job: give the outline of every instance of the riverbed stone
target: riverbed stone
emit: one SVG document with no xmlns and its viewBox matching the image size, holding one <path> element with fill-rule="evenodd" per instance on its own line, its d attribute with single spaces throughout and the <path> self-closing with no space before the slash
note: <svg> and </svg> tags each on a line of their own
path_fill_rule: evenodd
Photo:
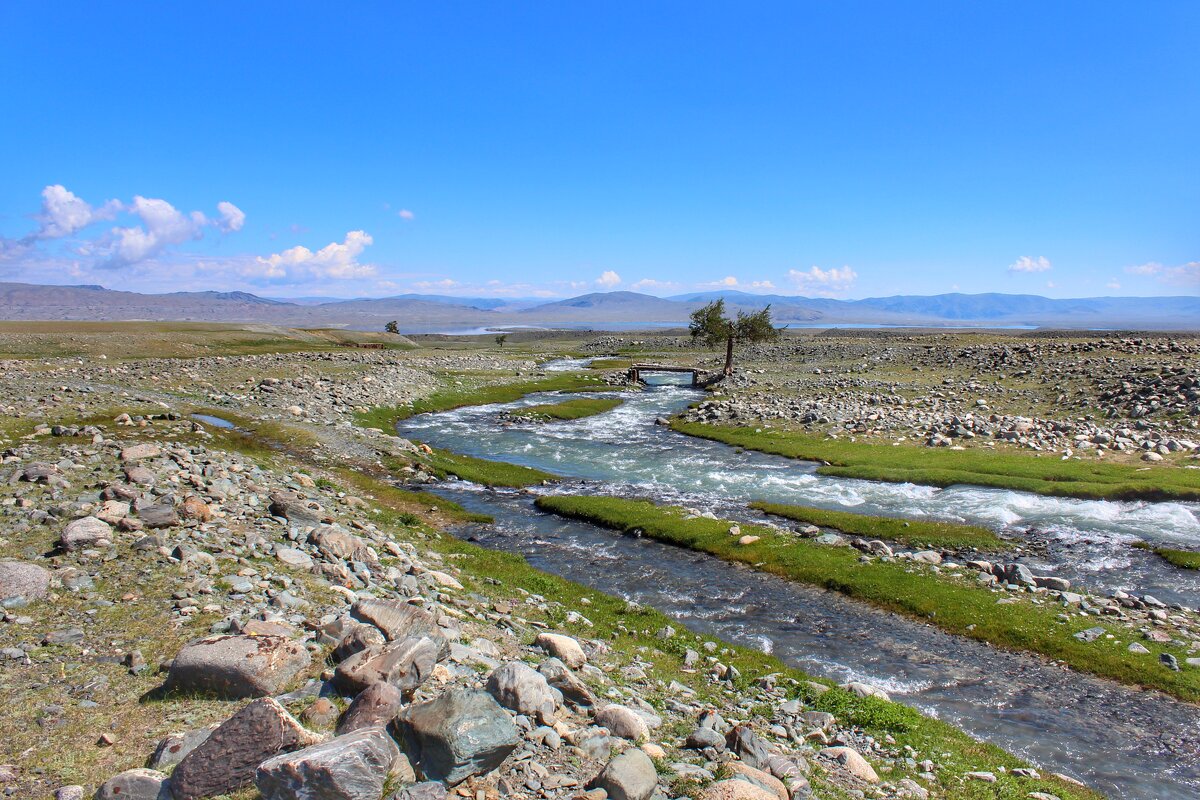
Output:
<svg viewBox="0 0 1200 800">
<path fill-rule="evenodd" d="M 710 784 L 700 795 L 700 800 L 779 800 L 778 795 L 751 782 L 739 779 L 729 779 Z"/>
<path fill-rule="evenodd" d="M 386 682 L 376 682 L 364 689 L 354 700 L 344 714 L 337 728 L 337 734 L 341 735 L 365 728 L 388 724 L 404 706 L 403 692 L 396 685 Z"/>
<path fill-rule="evenodd" d="M 322 737 L 307 730 L 278 702 L 270 698 L 263 698 L 249 703 L 213 731 L 207 739 L 188 754 L 177 766 L 171 776 L 171 788 L 175 800 L 200 800 L 241 790 L 253 782 L 257 767 L 268 759 L 280 753 L 294 751 L 318 743 Z"/>
<path fill-rule="evenodd" d="M 303 749 L 274 756 L 257 767 L 254 784 L 265 800 L 379 800 L 393 764 L 400 756 L 399 748 L 382 727 L 372 727 L 350 733 Z"/>
<path fill-rule="evenodd" d="M 188 642 L 177 654 L 170 667 L 166 687 L 169 691 L 196 692 L 229 699 L 259 697 L 278 693 L 291 679 L 310 665 L 311 657 L 303 645 L 282 636 L 214 635 Z"/>
<path fill-rule="evenodd" d="M 543 675 L 522 662 L 514 661 L 505 664 L 493 671 L 487 680 L 486 689 L 502 706 L 518 713 L 538 719 L 547 724 L 552 723 L 555 711 L 562 699 L 561 694 L 549 686 Z"/>
<path fill-rule="evenodd" d="M 351 609 L 351 618 L 373 626 L 379 629 L 390 642 L 413 637 L 428 637 L 438 645 L 438 661 L 445 660 L 449 655 L 449 643 L 433 614 L 417 605 L 395 600 L 379 599 L 358 600 Z"/>
<path fill-rule="evenodd" d="M 579 642 L 572 637 L 556 633 L 542 632 L 536 638 L 535 645 L 550 655 L 558 659 L 569 668 L 573 670 L 580 669 L 587 661 L 587 656 Z"/>
<path fill-rule="evenodd" d="M 875 770 L 858 751 L 846 746 L 837 746 L 822 749 L 819 754 L 823 757 L 837 763 L 844 769 L 856 777 L 871 784 L 879 783 L 880 779 Z"/>
<path fill-rule="evenodd" d="M 171 734 L 161 740 L 158 744 L 148 763 L 149 767 L 156 770 L 164 770 L 179 763 L 192 751 L 206 740 L 218 726 L 212 725 L 207 727 L 184 732 Z"/>
<path fill-rule="evenodd" d="M 439 780 L 453 786 L 473 776 L 485 774 L 497 768 L 520 743 L 518 731 L 509 716 L 490 694 L 481 690 L 453 688 L 434 700 L 409 706 L 397 716 L 394 725 L 399 739 L 420 775 L 429 780 Z"/>
<path fill-rule="evenodd" d="M 68 523 L 63 530 L 60 537 L 60 543 L 63 549 L 70 551 L 94 547 L 107 547 L 113 543 L 113 534 L 112 527 L 107 523 L 93 516 L 87 516 Z"/>
<path fill-rule="evenodd" d="M 404 692 L 411 692 L 424 683 L 432 673 L 437 661 L 439 644 L 425 635 L 369 647 L 350 656 L 336 666 L 333 682 L 345 693 L 354 696 L 376 682 L 389 682 Z"/>
<path fill-rule="evenodd" d="M 49 590 L 51 575 L 49 571 L 37 565 L 19 561 L 0 561 L 0 603 L 7 607 L 12 607 L 36 601 L 45 597 Z"/>
<path fill-rule="evenodd" d="M 578 707 L 593 707 L 597 702 L 594 694 L 584 682 L 560 660 L 556 658 L 550 658 L 540 664 L 538 670 L 546 679 L 549 685 L 560 692 L 566 702 Z"/>
<path fill-rule="evenodd" d="M 596 724 L 605 727 L 615 736 L 637 742 L 644 741 L 649 738 L 649 729 L 645 720 L 635 711 L 627 707 L 616 704 L 609 704 L 599 709 L 596 713 L 595 718 Z"/>
<path fill-rule="evenodd" d="M 658 778 L 654 763 L 646 753 L 637 748 L 632 748 L 610 760 L 600 773 L 588 784 L 590 788 L 603 789 L 610 800 L 648 800 L 654 792 Z"/>
<path fill-rule="evenodd" d="M 136 768 L 115 775 L 107 780 L 98 788 L 94 796 L 95 800 L 171 800 L 171 794 L 167 784 L 167 776 L 163 773 L 152 769 Z"/>
</svg>

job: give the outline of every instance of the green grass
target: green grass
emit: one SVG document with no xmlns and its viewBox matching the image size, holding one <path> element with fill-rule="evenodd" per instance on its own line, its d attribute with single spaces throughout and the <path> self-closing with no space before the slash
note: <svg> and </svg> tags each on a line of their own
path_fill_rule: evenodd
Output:
<svg viewBox="0 0 1200 800">
<path fill-rule="evenodd" d="M 418 459 L 428 464 L 433 474 L 443 478 L 447 475 L 453 475 L 463 480 L 491 487 L 512 487 L 517 488 L 540 484 L 544 482 L 558 480 L 559 476 L 536 469 L 508 463 L 482 459 L 434 448 L 431 456 Z"/>
<path fill-rule="evenodd" d="M 638 530 L 651 538 L 741 563 L 797 581 L 823 587 L 932 624 L 948 632 L 967 636 L 1007 649 L 1028 651 L 1063 661 L 1071 667 L 1125 683 L 1158 689 L 1181 699 L 1200 702 L 1200 670 L 1171 671 L 1158 661 L 1159 653 L 1170 652 L 1182 662 L 1186 654 L 1182 648 L 1143 641 L 1151 653 L 1139 655 L 1125 651 L 1133 632 L 1101 623 L 1094 617 L 1071 616 L 1067 622 L 1059 618 L 1062 609 L 1056 605 L 1035 605 L 1029 599 L 942 577 L 904 562 L 859 561 L 860 553 L 853 548 L 824 546 L 758 526 L 741 525 L 742 533 L 760 536 L 759 541 L 741 546 L 728 532 L 731 522 L 689 517 L 683 509 L 657 506 L 651 502 L 604 497 L 550 496 L 537 499 L 537 508 L 625 532 Z M 1075 639 L 1073 633 L 1099 625 L 1106 628 L 1117 638 L 1085 642 Z M 1000 605 L 999 599 L 1017 599 Z"/>
<path fill-rule="evenodd" d="M 1200 569 L 1200 552 L 1194 551 L 1156 547 L 1148 543 L 1139 541 L 1134 543 L 1134 547 L 1151 551 L 1175 566 L 1184 569 Z"/>
<path fill-rule="evenodd" d="M 599 383 L 599 377 L 589 374 L 570 373 L 536 380 L 493 384 L 471 387 L 457 387 L 445 389 L 407 405 L 377 407 L 355 415 L 356 423 L 363 427 L 375 427 L 390 433 L 397 422 L 418 414 L 450 410 L 468 406 L 511 402 L 531 393 L 556 391 L 569 392 L 595 390 L 612 390 L 612 387 Z"/>
<path fill-rule="evenodd" d="M 1089 461 L 1060 460 L 1057 456 L 1041 456 L 977 450 L 948 450 L 905 445 L 888 445 L 840 440 L 794 431 L 757 430 L 749 427 L 711 425 L 672 420 L 672 428 L 681 433 L 744 448 L 798 459 L 825 462 L 817 471 L 823 475 L 890 482 L 905 482 L 943 487 L 961 483 L 1025 491 L 1038 494 L 1093 499 L 1138 500 L 1200 500 L 1200 471 L 1180 469 L 1169 465 L 1145 467 Z"/>
<path fill-rule="evenodd" d="M 573 420 L 597 415 L 611 410 L 621 405 L 623 401 L 618 398 L 575 398 L 556 403 L 540 404 L 518 409 L 510 412 L 511 416 L 535 421 L 554 420 Z"/>
<path fill-rule="evenodd" d="M 749 506 L 768 514 L 857 536 L 893 540 L 913 546 L 925 546 L 955 549 L 968 548 L 990 551 L 1009 549 L 1012 545 L 985 527 L 947 522 L 922 520 L 908 520 L 803 506 L 755 501 Z"/>
</svg>

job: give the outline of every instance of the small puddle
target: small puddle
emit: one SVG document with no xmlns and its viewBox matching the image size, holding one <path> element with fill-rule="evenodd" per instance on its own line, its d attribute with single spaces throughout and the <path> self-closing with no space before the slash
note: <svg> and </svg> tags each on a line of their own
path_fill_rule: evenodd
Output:
<svg viewBox="0 0 1200 800">
<path fill-rule="evenodd" d="M 190 414 L 190 418 L 217 428 L 228 429 L 234 429 L 235 425 L 231 422 L 222 418 L 210 415 L 197 413 Z"/>
</svg>

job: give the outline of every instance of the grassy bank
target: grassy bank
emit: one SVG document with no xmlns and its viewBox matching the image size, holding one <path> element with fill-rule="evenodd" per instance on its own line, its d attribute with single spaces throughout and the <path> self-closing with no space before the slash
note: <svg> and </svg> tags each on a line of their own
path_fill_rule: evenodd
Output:
<svg viewBox="0 0 1200 800">
<path fill-rule="evenodd" d="M 853 548 L 824 546 L 758 526 L 741 525 L 742 533 L 761 537 L 745 546 L 728 533 L 730 522 L 689 516 L 683 509 L 657 506 L 651 502 L 602 497 L 552 496 L 539 498 L 536 505 L 543 510 L 625 532 L 639 530 L 651 538 L 745 564 L 791 579 L 829 589 L 932 624 L 950 633 L 968 636 L 1002 648 L 1032 652 L 1063 661 L 1075 669 L 1133 685 L 1155 688 L 1190 702 L 1200 702 L 1200 670 L 1173 672 L 1158 662 L 1159 652 L 1170 652 L 1182 662 L 1186 654 L 1181 648 L 1143 642 L 1151 652 L 1138 655 L 1126 651 L 1130 630 L 1103 625 L 1094 617 L 1072 617 L 1067 621 L 1060 620 L 1061 607 L 1036 605 L 1024 597 L 940 577 L 903 562 L 859 562 L 859 552 Z M 1087 642 L 1076 639 L 1074 633 L 1099 625 L 1106 628 L 1117 638 Z M 998 603 L 1001 598 L 1017 602 Z"/>
<path fill-rule="evenodd" d="M 556 403 L 534 405 L 514 410 L 510 416 L 534 421 L 557 420 L 573 420 L 592 416 L 606 412 L 620 406 L 623 401 L 617 398 L 575 398 Z"/>
<path fill-rule="evenodd" d="M 589 374 L 569 373 L 534 380 L 445 389 L 406 405 L 382 406 L 355 415 L 356 423 L 363 427 L 375 427 L 392 434 L 396 422 L 418 414 L 450 410 L 469 406 L 511 402 L 529 394 L 537 392 L 560 391 L 569 392 L 595 390 L 609 390 L 613 388 L 602 383 L 599 377 Z"/>
<path fill-rule="evenodd" d="M 1200 552 L 1157 547 L 1145 542 L 1135 542 L 1133 546 L 1140 549 L 1150 550 L 1176 567 L 1187 569 L 1200 569 Z"/>
<path fill-rule="evenodd" d="M 954 549 L 971 548 L 988 551 L 997 551 L 1011 548 L 1011 544 L 997 536 L 989 529 L 979 526 L 927 520 L 908 520 L 802 506 L 755 501 L 749 506 L 770 515 L 783 517 L 798 522 L 836 530 L 850 535 L 891 540 L 912 546 L 923 546 Z"/>
<path fill-rule="evenodd" d="M 558 476 L 540 470 L 513 464 L 477 458 L 439 449 L 433 449 L 433 453 L 427 457 L 417 457 L 421 461 L 426 463 L 434 474 L 441 478 L 452 475 L 464 480 L 491 487 L 505 487 L 520 488 L 558 479 Z"/>
<path fill-rule="evenodd" d="M 825 462 L 817 471 L 823 475 L 891 482 L 905 482 L 943 487 L 961 483 L 1023 491 L 1054 496 L 1122 500 L 1200 500 L 1200 471 L 1164 466 L 1138 466 L 1088 461 L 1061 460 L 1056 456 L 1040 457 L 1026 454 L 976 450 L 947 450 L 905 445 L 898 446 L 833 439 L 807 433 L 692 423 L 673 419 L 672 428 L 681 433 L 744 448 L 804 460 Z"/>
</svg>

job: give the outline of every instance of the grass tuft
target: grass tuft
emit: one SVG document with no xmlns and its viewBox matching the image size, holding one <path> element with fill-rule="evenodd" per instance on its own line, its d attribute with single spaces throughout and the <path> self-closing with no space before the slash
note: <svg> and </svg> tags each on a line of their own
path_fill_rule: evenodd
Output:
<svg viewBox="0 0 1200 800">
<path fill-rule="evenodd" d="M 1159 547 L 1154 546 L 1148 543 L 1139 541 L 1134 543 L 1133 547 L 1151 551 L 1175 566 L 1184 569 L 1200 569 L 1200 552 Z"/>
<path fill-rule="evenodd" d="M 940 521 L 908 520 L 803 506 L 758 501 L 750 503 L 750 507 L 768 514 L 857 536 L 892 540 L 913 546 L 923 546 L 953 549 L 972 548 L 989 551 L 1009 549 L 1013 546 L 985 527 Z"/>
<path fill-rule="evenodd" d="M 518 409 L 510 412 L 510 416 L 533 421 L 562 420 L 574 420 L 597 415 L 611 410 L 621 405 L 623 401 L 618 398 L 575 398 L 556 403 L 540 404 Z"/>
</svg>

